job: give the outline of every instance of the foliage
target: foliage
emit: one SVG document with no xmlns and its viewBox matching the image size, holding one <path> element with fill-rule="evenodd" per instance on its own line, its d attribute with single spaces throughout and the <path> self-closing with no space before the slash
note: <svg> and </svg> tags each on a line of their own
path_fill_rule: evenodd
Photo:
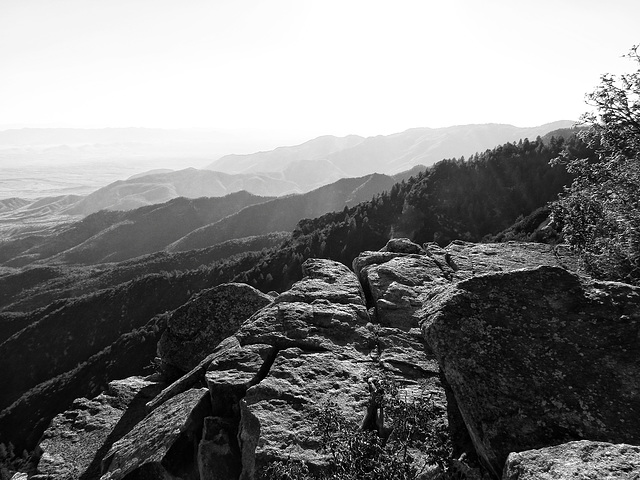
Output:
<svg viewBox="0 0 640 480">
<path fill-rule="evenodd" d="M 637 284 L 640 280 L 640 55 L 636 45 L 627 56 L 636 65 L 637 71 L 619 76 L 608 74 L 603 75 L 599 86 L 587 96 L 587 101 L 596 111 L 585 113 L 581 118 L 581 123 L 589 127 L 579 134 L 583 141 L 596 152 L 596 157 L 586 158 L 565 152 L 556 163 L 564 163 L 569 172 L 575 175 L 574 181 L 554 206 L 554 216 L 564 224 L 563 232 L 567 241 L 582 253 L 587 266 L 595 276 L 607 279 L 626 281 Z"/>
<path fill-rule="evenodd" d="M 483 239 L 483 241 L 492 242 L 506 242 L 510 241 L 543 243 L 553 245 L 563 242 L 560 226 L 550 223 L 551 208 L 548 204 L 535 210 L 530 214 L 525 217 L 519 217 L 514 224 L 496 235 L 489 235 Z"/>
<path fill-rule="evenodd" d="M 263 477 L 269 480 L 366 480 L 376 478 L 394 480 L 410 480 L 418 478 L 428 465 L 437 466 L 441 472 L 446 472 L 449 466 L 451 450 L 443 409 L 439 407 L 424 393 L 417 398 L 409 400 L 402 398 L 396 384 L 383 376 L 377 383 L 378 388 L 371 399 L 381 408 L 388 423 L 381 431 L 369 429 L 346 417 L 338 405 L 330 400 L 321 405 L 310 420 L 315 422 L 314 434 L 319 438 L 320 451 L 329 456 L 329 467 L 323 471 L 312 474 L 303 462 L 290 460 L 274 462 L 265 471 Z M 427 462 L 422 464 L 415 459 L 416 451 L 427 457 Z"/>
</svg>

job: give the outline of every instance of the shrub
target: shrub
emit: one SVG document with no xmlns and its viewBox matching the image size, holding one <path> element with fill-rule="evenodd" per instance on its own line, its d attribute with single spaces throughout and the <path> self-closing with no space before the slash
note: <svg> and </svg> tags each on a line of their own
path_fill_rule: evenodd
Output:
<svg viewBox="0 0 640 480">
<path fill-rule="evenodd" d="M 414 480 L 429 467 L 439 469 L 445 479 L 450 466 L 451 448 L 443 407 L 436 404 L 425 391 L 413 399 L 402 398 L 397 385 L 386 377 L 369 381 L 374 385 L 369 406 L 379 409 L 376 419 L 384 418 L 387 422 L 377 421 L 368 422 L 367 418 L 360 424 L 345 416 L 338 404 L 332 401 L 323 402 L 308 420 L 314 423 L 314 435 L 319 441 L 319 450 L 329 456 L 329 467 L 321 473 L 311 473 L 304 463 L 292 460 L 274 462 L 263 473 L 263 478 L 270 480 L 367 480 L 371 479 L 400 480 Z M 422 458 L 422 462 L 418 461 L 418 452 Z"/>
<path fill-rule="evenodd" d="M 557 160 L 566 164 L 567 170 L 575 176 L 572 184 L 553 206 L 553 215 L 563 223 L 563 233 L 567 241 L 582 254 L 586 265 L 594 276 L 606 279 L 624 281 L 637 284 L 640 280 L 640 55 L 636 45 L 627 56 L 636 64 L 637 71 L 617 76 L 606 74 L 601 77 L 601 83 L 594 92 L 587 95 L 587 103 L 595 107 L 595 111 L 584 114 L 580 122 L 588 127 L 579 134 L 589 147 L 597 153 L 597 158 L 587 159 L 567 154 Z"/>
</svg>

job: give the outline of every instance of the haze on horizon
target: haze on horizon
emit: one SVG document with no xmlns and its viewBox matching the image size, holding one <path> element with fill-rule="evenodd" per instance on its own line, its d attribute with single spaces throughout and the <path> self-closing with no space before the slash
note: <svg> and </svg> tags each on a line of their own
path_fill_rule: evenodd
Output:
<svg viewBox="0 0 640 480">
<path fill-rule="evenodd" d="M 4 0 L 0 5 L 0 127 L 110 127 L 211 128 L 239 131 L 258 130 L 301 141 L 324 134 L 365 136 L 394 133 L 414 127 L 437 127 L 476 123 L 503 123 L 529 127 L 563 119 L 576 119 L 586 108 L 583 95 L 593 89 L 602 73 L 626 71 L 627 65 L 621 57 L 637 40 L 637 20 L 640 16 L 640 1 L 614 0 L 604 3 L 593 0 L 535 1 L 475 0 L 382 2 L 378 1 L 238 1 L 112 0 L 108 2 L 93 0 Z"/>
</svg>

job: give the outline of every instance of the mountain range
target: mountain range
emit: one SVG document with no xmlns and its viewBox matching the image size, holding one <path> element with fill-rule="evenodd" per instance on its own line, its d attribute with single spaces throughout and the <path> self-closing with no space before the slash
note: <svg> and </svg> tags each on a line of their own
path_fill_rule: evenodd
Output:
<svg viewBox="0 0 640 480">
<path fill-rule="evenodd" d="M 470 125 L 434 129 L 418 128 L 387 136 L 362 137 L 354 135 L 345 137 L 323 136 L 295 146 L 280 147 L 273 150 L 244 155 L 227 155 L 209 164 L 206 169 L 155 169 L 110 183 L 86 195 L 59 195 L 31 200 L 20 198 L 0 199 L 0 233 L 3 237 L 37 231 L 102 210 L 128 210 L 147 205 L 161 203 L 180 196 L 195 198 L 203 196 L 221 196 L 242 190 L 261 196 L 279 196 L 295 193 L 304 193 L 348 177 L 359 177 L 373 173 L 392 175 L 409 170 L 418 165 L 428 166 L 444 158 L 457 158 L 486 150 L 499 144 L 527 138 L 534 139 L 556 129 L 571 127 L 572 121 L 559 121 L 537 127 L 523 128 L 500 124 Z M 189 149 L 189 132 L 158 131 L 150 129 L 112 129 L 86 131 L 69 129 L 63 131 L 65 142 L 104 141 L 109 145 L 129 148 L 132 139 L 149 142 L 155 149 L 160 148 L 165 156 L 171 153 L 159 143 L 163 135 L 180 148 Z M 130 163 L 150 155 L 149 161 L 156 157 L 156 153 L 142 153 L 132 156 L 121 152 L 117 154 L 105 153 L 94 145 L 69 146 L 58 145 L 50 162 L 59 163 L 70 156 L 105 162 L 120 158 Z M 43 129 L 20 130 L 0 132 L 0 147 L 10 148 L 10 142 L 36 150 L 46 143 L 54 142 L 60 132 Z M 205 141 L 207 135 L 191 133 L 194 141 Z M 65 175 L 78 175 L 77 167 Z M 9 157 L 16 162 L 14 151 Z"/>
<path fill-rule="evenodd" d="M 247 192 L 232 193 L 220 198 L 178 199 L 125 211 L 99 211 L 77 221 L 60 225 L 55 232 L 48 231 L 0 243 L 0 380 L 4 386 L 0 396 L 0 442 L 12 441 L 19 448 L 32 448 L 53 416 L 69 406 L 75 397 L 97 395 L 113 377 L 137 374 L 153 362 L 156 341 L 166 327 L 166 316 L 203 290 L 228 282 L 245 282 L 265 292 L 284 291 L 301 278 L 301 266 L 306 258 L 327 258 L 348 265 L 363 251 L 381 249 L 391 237 L 406 236 L 420 244 L 434 241 L 444 245 L 455 239 L 478 241 L 501 232 L 554 199 L 571 178 L 562 167 L 548 162 L 566 148 L 588 156 L 584 146 L 567 131 L 560 136 L 504 144 L 466 159 L 445 159 L 429 167 L 417 167 L 393 176 L 378 174 L 343 179 L 306 193 L 276 198 L 260 197 Z M 24 204 L 15 200 L 2 203 L 7 210 Z M 536 231 L 540 223 L 529 222 Z"/>
</svg>

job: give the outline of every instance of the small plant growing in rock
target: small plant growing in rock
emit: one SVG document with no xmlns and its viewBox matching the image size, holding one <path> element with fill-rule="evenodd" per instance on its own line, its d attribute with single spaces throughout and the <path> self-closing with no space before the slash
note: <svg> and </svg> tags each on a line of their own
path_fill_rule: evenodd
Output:
<svg viewBox="0 0 640 480">
<path fill-rule="evenodd" d="M 268 480 L 361 480 L 367 479 L 412 480 L 419 478 L 429 467 L 438 478 L 447 478 L 451 459 L 451 447 L 443 410 L 425 393 L 409 400 L 402 397 L 396 384 L 387 378 L 369 378 L 371 398 L 364 420 L 359 424 L 345 416 L 337 403 L 330 401 L 323 403 L 309 420 L 314 422 L 314 434 L 319 439 L 320 451 L 329 455 L 329 466 L 325 471 L 315 474 L 310 472 L 304 463 L 291 460 L 275 462 L 265 470 L 263 477 Z"/>
</svg>

